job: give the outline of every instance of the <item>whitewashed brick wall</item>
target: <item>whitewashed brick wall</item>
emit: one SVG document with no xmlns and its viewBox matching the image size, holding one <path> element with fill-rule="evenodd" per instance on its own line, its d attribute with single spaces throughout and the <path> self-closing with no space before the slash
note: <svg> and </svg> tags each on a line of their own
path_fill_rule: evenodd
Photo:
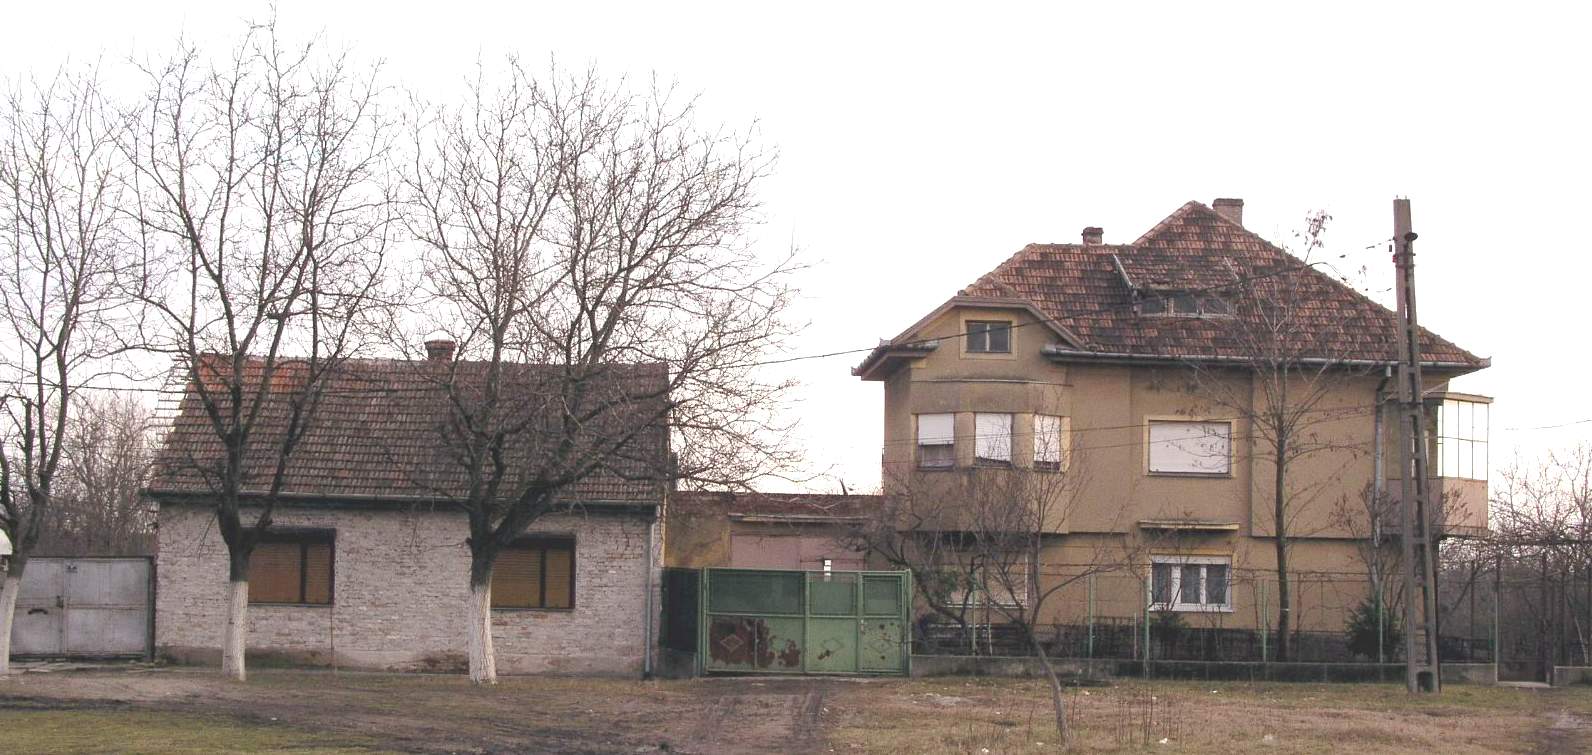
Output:
<svg viewBox="0 0 1592 755">
<path fill-rule="evenodd" d="M 451 512 L 357 509 L 279 508 L 273 518 L 276 526 L 336 529 L 334 605 L 330 606 L 250 606 L 248 648 L 252 660 L 396 670 L 462 671 L 467 659 L 465 625 L 469 564 L 464 516 Z M 494 643 L 500 673 L 641 674 L 645 642 L 655 642 L 658 574 L 661 555 L 657 542 L 652 542 L 654 571 L 647 575 L 648 518 L 635 513 L 590 512 L 543 517 L 529 531 L 573 536 L 576 541 L 576 608 L 566 611 L 497 611 L 494 617 Z M 160 507 L 158 536 L 156 622 L 157 652 L 179 662 L 219 663 L 227 584 L 226 550 L 209 509 L 170 504 Z M 643 638 L 648 589 L 652 591 L 653 638 Z"/>
</svg>

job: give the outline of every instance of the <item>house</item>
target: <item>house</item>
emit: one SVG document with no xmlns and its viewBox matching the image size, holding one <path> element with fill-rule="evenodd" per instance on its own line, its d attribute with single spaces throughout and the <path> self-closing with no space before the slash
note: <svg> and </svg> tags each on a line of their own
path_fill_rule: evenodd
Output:
<svg viewBox="0 0 1592 755">
<path fill-rule="evenodd" d="M 465 478 L 441 431 L 448 410 L 438 374 L 462 381 L 480 377 L 486 364 L 453 359 L 452 342 L 428 342 L 429 360 L 356 359 L 340 364 L 330 379 L 312 428 L 291 458 L 271 528 L 251 557 L 247 647 L 251 656 L 298 663 L 395 670 L 457 670 L 466 666 L 466 623 L 470 562 L 467 519 L 448 502 L 461 493 Z M 659 518 L 669 485 L 653 471 L 664 468 L 670 455 L 663 419 L 649 419 L 630 446 L 565 491 L 555 512 L 542 516 L 497 560 L 492 583 L 494 643 L 499 671 L 637 675 L 645 672 L 655 640 L 656 588 L 661 557 Z M 148 493 L 158 505 L 156 645 L 158 655 L 180 662 L 216 662 L 226 620 L 227 553 L 216 527 L 206 472 L 215 468 L 220 450 L 193 386 L 189 387 L 163 443 Z M 608 373 L 641 391 L 663 395 L 667 375 L 660 365 L 612 365 Z M 253 458 L 246 490 L 257 496 L 270 476 L 271 454 Z M 532 385 L 548 366 L 513 365 L 505 384 Z M 258 433 L 269 439 L 281 433 L 281 415 L 269 413 Z"/>
<path fill-rule="evenodd" d="M 670 567 L 698 568 L 723 567 L 825 571 L 863 570 L 867 565 L 867 552 L 850 535 L 852 528 L 882 511 L 881 496 L 780 493 L 680 492 L 671 493 L 666 525 L 665 564 Z"/>
<path fill-rule="evenodd" d="M 1039 623 L 1077 623 L 1089 616 L 1132 619 L 1145 610 L 1235 628 L 1258 628 L 1274 620 L 1276 608 L 1272 457 L 1252 418 L 1272 404 L 1250 357 L 1264 346 L 1326 379 L 1307 431 L 1314 450 L 1289 464 L 1287 529 L 1297 629 L 1342 633 L 1348 613 L 1366 594 L 1364 547 L 1372 522 L 1390 531 L 1366 497 L 1376 491 L 1398 495 L 1391 411 L 1382 411 L 1396 354 L 1396 315 L 1335 278 L 1299 261 L 1244 227 L 1241 200 L 1220 198 L 1211 206 L 1189 201 L 1130 244 L 1105 244 L 1101 228 L 1084 228 L 1080 244 L 1030 244 L 869 353 L 852 374 L 884 385 L 884 482 L 886 494 L 947 501 L 947 521 L 919 525 L 935 536 L 964 529 L 955 517 L 979 481 L 1025 475 L 1075 478 L 1072 502 L 1044 521 L 1040 581 L 1047 585 L 1094 558 L 1128 559 L 1123 573 L 1080 585 L 1047 604 Z M 1427 331 L 1422 347 L 1436 480 L 1444 494 L 1448 535 L 1486 532 L 1487 398 L 1447 392 L 1448 380 L 1487 367 L 1489 362 Z M 1285 311 L 1288 326 L 1271 330 L 1279 343 L 1256 345 L 1254 325 Z"/>
</svg>

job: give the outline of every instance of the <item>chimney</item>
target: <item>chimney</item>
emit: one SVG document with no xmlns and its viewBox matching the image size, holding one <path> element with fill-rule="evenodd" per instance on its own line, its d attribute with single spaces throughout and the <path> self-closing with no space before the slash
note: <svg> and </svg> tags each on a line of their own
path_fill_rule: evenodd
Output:
<svg viewBox="0 0 1592 755">
<path fill-rule="evenodd" d="M 428 360 L 438 362 L 452 362 L 456 346 L 456 342 L 450 339 L 432 339 L 424 342 Z"/>
<path fill-rule="evenodd" d="M 1101 245 L 1103 242 L 1103 229 L 1099 227 L 1091 227 L 1083 228 L 1082 235 L 1082 241 L 1084 245 Z"/>
<path fill-rule="evenodd" d="M 1216 198 L 1211 205 L 1217 214 L 1239 226 L 1243 226 L 1243 210 L 1244 200 L 1235 198 Z"/>
</svg>

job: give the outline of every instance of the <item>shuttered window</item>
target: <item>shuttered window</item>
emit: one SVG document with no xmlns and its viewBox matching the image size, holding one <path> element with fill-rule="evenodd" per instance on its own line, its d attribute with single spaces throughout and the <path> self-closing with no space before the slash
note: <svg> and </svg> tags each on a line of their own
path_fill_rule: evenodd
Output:
<svg viewBox="0 0 1592 755">
<path fill-rule="evenodd" d="M 255 548 L 250 558 L 249 575 L 249 603 L 254 604 L 291 604 L 330 605 L 333 601 L 335 536 L 332 531 L 316 530 L 312 531 L 282 531 L 268 534 Z"/>
<path fill-rule="evenodd" d="M 493 608 L 521 608 L 570 609 L 574 607 L 574 540 L 566 538 L 536 538 L 521 540 L 501 552 L 494 565 L 491 584 L 492 604 Z"/>
</svg>

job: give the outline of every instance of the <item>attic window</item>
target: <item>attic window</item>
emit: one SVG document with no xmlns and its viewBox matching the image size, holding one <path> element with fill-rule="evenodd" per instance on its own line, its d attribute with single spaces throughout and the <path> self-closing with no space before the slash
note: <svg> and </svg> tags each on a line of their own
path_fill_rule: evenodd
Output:
<svg viewBox="0 0 1592 755">
<path fill-rule="evenodd" d="M 1220 297 L 1183 291 L 1163 291 L 1146 293 L 1139 303 L 1139 313 L 1145 315 L 1203 316 L 1208 315 L 1231 315 L 1231 309 L 1228 303 Z"/>
<path fill-rule="evenodd" d="M 967 321 L 967 353 L 1009 353 L 1012 321 Z"/>
</svg>

